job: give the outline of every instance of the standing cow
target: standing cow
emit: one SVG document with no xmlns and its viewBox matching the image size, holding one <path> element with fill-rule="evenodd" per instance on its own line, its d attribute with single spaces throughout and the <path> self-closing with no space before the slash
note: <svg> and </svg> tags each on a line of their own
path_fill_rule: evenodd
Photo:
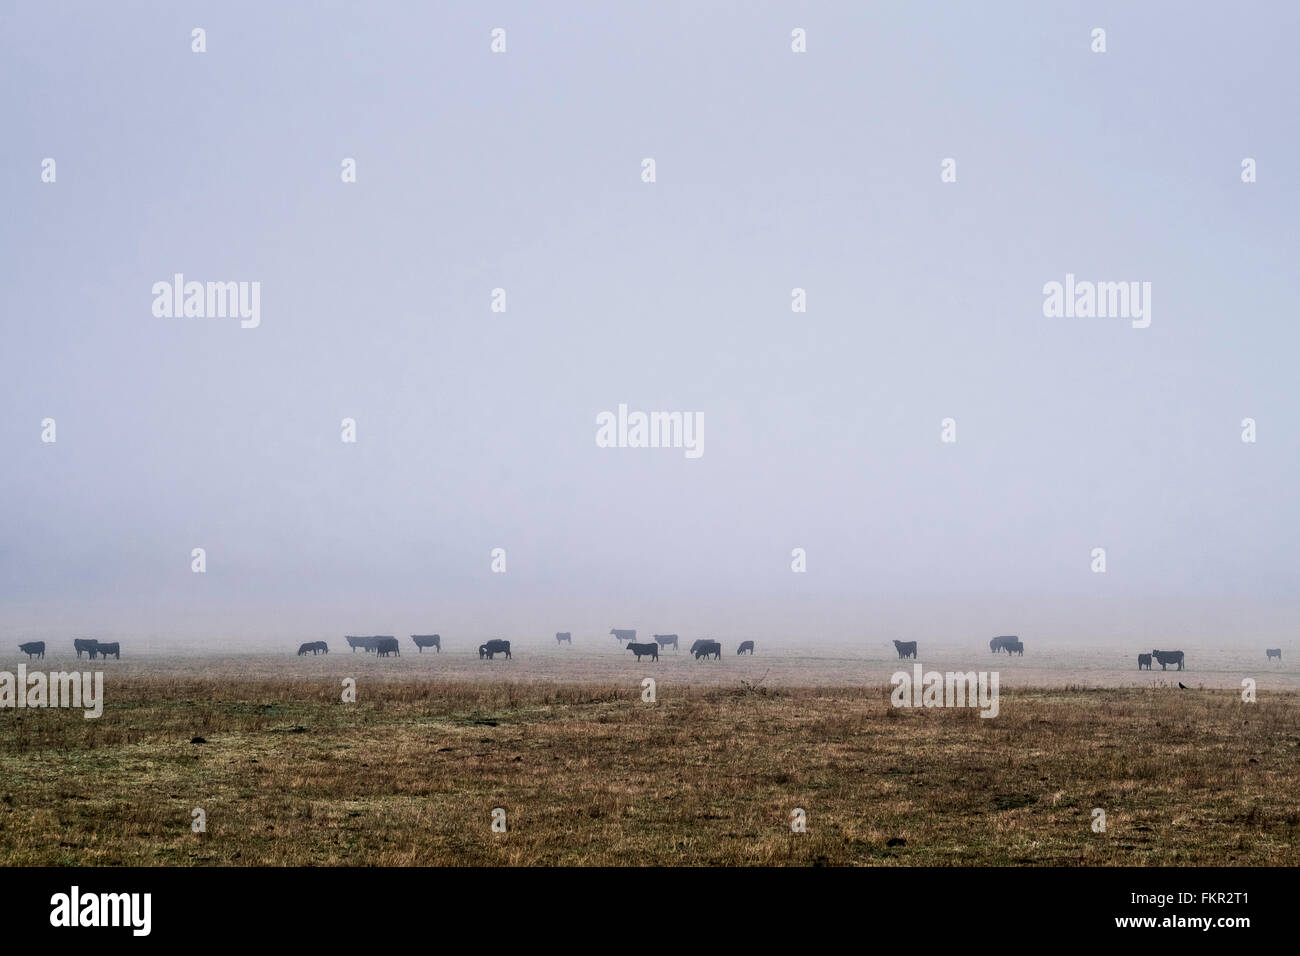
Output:
<svg viewBox="0 0 1300 956">
<path fill-rule="evenodd" d="M 1005 649 L 1009 645 L 1018 641 L 1018 636 L 1012 635 L 994 637 L 990 642 L 990 648 L 993 653 L 997 653 Z"/>
<path fill-rule="evenodd" d="M 658 660 L 660 646 L 657 642 L 643 643 L 638 643 L 632 642 L 627 645 L 626 650 L 632 651 L 636 656 L 636 660 L 639 662 L 642 656 L 649 656 L 656 661 Z"/>
<path fill-rule="evenodd" d="M 120 661 L 120 642 L 115 642 L 107 643 L 97 642 L 97 653 L 102 657 L 106 659 L 111 656 Z"/>
<path fill-rule="evenodd" d="M 615 628 L 610 630 L 610 634 L 614 636 L 617 640 L 624 642 L 631 642 L 636 640 L 636 629 L 619 629 Z"/>
<path fill-rule="evenodd" d="M 42 641 L 31 642 L 23 643 L 18 646 L 19 651 L 28 655 L 29 659 L 33 657 L 43 658 L 45 651 L 45 643 Z"/>
<path fill-rule="evenodd" d="M 378 657 L 386 657 L 392 655 L 400 656 L 400 650 L 398 640 L 393 636 L 377 636 L 373 638 L 374 642 L 374 648 Z"/>
<path fill-rule="evenodd" d="M 752 656 L 754 653 L 755 645 L 753 640 L 747 640 L 740 643 L 737 652 L 738 655 L 747 653 Z"/>
<path fill-rule="evenodd" d="M 439 654 L 441 649 L 440 640 L 440 635 L 435 634 L 431 635 L 410 635 L 413 641 L 421 653 L 425 647 L 434 647 Z"/>
<path fill-rule="evenodd" d="M 510 641 L 499 639 L 493 639 L 480 646 L 479 650 L 480 658 L 493 659 L 495 654 L 499 653 L 503 653 L 507 659 L 511 659 Z"/>
<path fill-rule="evenodd" d="M 900 659 L 913 658 L 917 658 L 917 642 L 902 642 L 896 639 L 892 641 L 896 649 Z"/>
<path fill-rule="evenodd" d="M 557 646 L 562 643 L 567 643 L 572 647 L 572 641 L 571 632 L 557 632 L 555 635 Z"/>
<path fill-rule="evenodd" d="M 1143 669 L 1152 670 L 1152 654 L 1139 653 L 1138 658 L 1138 669 L 1141 670 Z"/>
<path fill-rule="evenodd" d="M 1004 647 L 1008 656 L 1015 654 L 1023 656 L 1024 648 L 1023 642 L 1017 640 L 1009 641 L 1004 644 Z"/>
<path fill-rule="evenodd" d="M 1165 670 L 1167 665 L 1176 663 L 1180 671 L 1184 669 L 1184 652 L 1180 650 L 1174 651 L 1167 651 L 1153 650 L 1152 655 L 1155 661 L 1162 664 L 1162 670 Z"/>
<path fill-rule="evenodd" d="M 702 640 L 696 642 L 694 651 L 695 659 L 707 658 L 711 656 L 719 660 L 721 659 L 722 648 L 720 642 L 711 640 Z"/>
<path fill-rule="evenodd" d="M 94 639 L 74 639 L 74 647 L 78 659 L 80 659 L 82 652 L 85 651 L 91 660 L 96 660 L 98 652 L 98 641 Z"/>
<path fill-rule="evenodd" d="M 1282 659 L 1282 652 L 1280 648 L 1276 649 L 1266 649 L 1266 659 L 1271 660 L 1275 659 L 1280 662 Z"/>
<path fill-rule="evenodd" d="M 678 649 L 678 635 L 674 634 L 662 635 L 657 634 L 652 636 L 660 648 L 671 645 L 676 653 Z"/>
</svg>

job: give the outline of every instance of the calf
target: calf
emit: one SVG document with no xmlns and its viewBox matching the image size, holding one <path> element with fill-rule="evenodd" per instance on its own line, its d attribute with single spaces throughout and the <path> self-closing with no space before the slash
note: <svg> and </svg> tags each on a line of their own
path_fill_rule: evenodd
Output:
<svg viewBox="0 0 1300 956">
<path fill-rule="evenodd" d="M 1276 649 L 1266 649 L 1266 659 L 1271 660 L 1276 659 L 1280 662 L 1282 658 L 1282 653 L 1280 648 Z"/>
<path fill-rule="evenodd" d="M 440 635 L 435 634 L 433 635 L 410 635 L 413 641 L 421 654 L 425 647 L 434 647 L 440 654 Z"/>
<path fill-rule="evenodd" d="M 720 642 L 709 640 L 696 641 L 694 652 L 695 660 L 712 656 L 716 659 L 720 660 L 722 650 Z"/>
<path fill-rule="evenodd" d="M 638 663 L 643 655 L 647 655 L 657 662 L 658 658 L 660 645 L 655 642 L 643 643 L 630 642 L 625 649 L 632 651 L 636 656 Z"/>
<path fill-rule="evenodd" d="M 1138 666 L 1139 670 L 1145 669 L 1150 670 L 1152 669 L 1152 655 L 1141 653 L 1138 656 Z"/>
<path fill-rule="evenodd" d="M 392 655 L 400 656 L 400 651 L 398 640 L 393 636 L 377 636 L 371 639 L 375 642 L 374 647 L 378 657 L 386 657 Z"/>
<path fill-rule="evenodd" d="M 1018 640 L 1008 641 L 1003 645 L 1009 657 L 1012 653 L 1023 656 L 1024 644 Z"/>
<path fill-rule="evenodd" d="M 1153 650 L 1152 655 L 1155 661 L 1161 663 L 1163 671 L 1170 664 L 1177 664 L 1179 671 L 1184 670 L 1184 652 L 1180 650 L 1174 651 L 1167 651 Z"/>
<path fill-rule="evenodd" d="M 557 642 L 557 646 L 562 643 L 568 643 L 571 647 L 572 643 L 571 632 L 557 632 L 555 636 Z"/>
<path fill-rule="evenodd" d="M 480 646 L 480 658 L 486 656 L 487 659 L 493 659 L 495 654 L 499 653 L 503 653 L 507 659 L 511 659 L 510 640 L 493 639 Z"/>
<path fill-rule="evenodd" d="M 740 643 L 737 652 L 738 655 L 748 652 L 752 656 L 754 652 L 754 640 L 747 640 Z"/>
<path fill-rule="evenodd" d="M 893 643 L 897 650 L 900 659 L 911 658 L 915 659 L 917 656 L 917 642 L 902 642 L 894 639 Z"/>
<path fill-rule="evenodd" d="M 33 657 L 44 658 L 45 643 L 42 641 L 31 642 L 23 643 L 18 646 L 19 651 L 28 655 L 30 660 Z"/>
<path fill-rule="evenodd" d="M 106 658 L 112 656 L 116 659 L 120 660 L 120 642 L 115 642 L 107 643 L 97 642 L 97 651 L 102 657 Z"/>
</svg>

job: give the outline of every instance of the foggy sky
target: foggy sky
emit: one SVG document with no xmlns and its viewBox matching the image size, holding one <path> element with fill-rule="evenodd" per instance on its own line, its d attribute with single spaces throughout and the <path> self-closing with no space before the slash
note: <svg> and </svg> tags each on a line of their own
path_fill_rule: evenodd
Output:
<svg viewBox="0 0 1300 956">
<path fill-rule="evenodd" d="M 9 637 L 78 635 L 264 639 L 350 633 L 585 634 L 622 626 L 661 631 L 843 638 L 1017 633 L 1068 639 L 1157 634 L 1273 639 L 1295 633 L 1300 518 L 1295 283 L 1300 173 L 1298 11 L 1288 4 L 576 4 L 0 4 L 0 236 L 4 289 L 0 384 L 0 628 Z M 1116 319 L 1044 318 L 1042 287 L 1071 273 L 1081 280 L 1151 282 L 1151 327 Z M 193 281 L 260 281 L 262 322 L 153 316 L 151 286 L 178 273 Z M 596 416 L 619 407 L 702 414 L 705 452 L 596 447 Z M 808 53 L 790 52 L 792 28 L 808 30 Z M 493 27 L 506 29 L 508 53 L 488 51 Z M 1242 158 L 1258 160 L 1258 183 L 1241 183 Z M 1108 52 L 1089 52 L 1092 28 L 1106 28 Z M 807 289 L 808 312 L 791 312 L 791 288 Z M 943 158 L 956 158 L 958 182 L 940 183 Z M 340 442 L 341 419 L 356 419 L 358 442 Z M 57 160 L 57 183 L 40 182 L 42 158 Z M 191 573 L 193 547 L 207 549 L 207 573 Z M 790 571 L 794 547 L 807 549 L 808 573 Z M 1107 573 L 1091 573 L 1092 548 L 1106 548 Z M 343 158 L 356 158 L 357 183 L 339 181 Z M 194 26 L 207 30 L 207 53 L 190 52 Z M 1240 441 L 1244 417 L 1257 420 L 1258 442 Z M 57 443 L 40 442 L 44 418 L 57 420 Z M 496 287 L 507 289 L 507 313 L 489 311 Z M 655 158 L 657 182 L 641 182 L 642 158 Z M 946 417 L 957 421 L 957 443 L 939 441 Z M 507 573 L 491 572 L 496 547 L 507 551 Z"/>
</svg>

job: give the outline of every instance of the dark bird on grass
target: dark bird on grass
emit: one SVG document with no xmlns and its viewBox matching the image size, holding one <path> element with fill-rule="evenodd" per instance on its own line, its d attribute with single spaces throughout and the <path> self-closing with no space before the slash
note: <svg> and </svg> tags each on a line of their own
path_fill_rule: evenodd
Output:
<svg viewBox="0 0 1300 956">
<path fill-rule="evenodd" d="M 1181 682 L 1179 682 L 1178 685 L 1180 689 L 1189 689 Z"/>
</svg>

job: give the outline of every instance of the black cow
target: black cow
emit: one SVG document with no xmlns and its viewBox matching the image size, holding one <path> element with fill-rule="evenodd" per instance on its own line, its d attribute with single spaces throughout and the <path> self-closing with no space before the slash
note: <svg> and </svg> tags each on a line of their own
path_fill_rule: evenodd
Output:
<svg viewBox="0 0 1300 956">
<path fill-rule="evenodd" d="M 1184 669 L 1184 652 L 1180 650 L 1176 651 L 1167 651 L 1153 650 L 1152 654 L 1156 662 L 1160 662 L 1164 671 L 1169 664 L 1177 664 L 1180 671 Z"/>
<path fill-rule="evenodd" d="M 1152 655 L 1140 653 L 1138 656 L 1138 666 L 1139 670 L 1145 669 L 1150 670 L 1152 669 Z"/>
<path fill-rule="evenodd" d="M 611 629 L 610 634 L 619 640 L 628 642 L 635 641 L 636 637 L 636 629 Z"/>
<path fill-rule="evenodd" d="M 747 640 L 740 643 L 737 652 L 738 655 L 748 652 L 752 656 L 754 652 L 755 645 L 753 640 Z"/>
<path fill-rule="evenodd" d="M 1008 641 L 1003 645 L 1008 655 L 1015 654 L 1023 656 L 1024 646 L 1022 642 L 1018 640 Z"/>
<path fill-rule="evenodd" d="M 425 647 L 435 647 L 439 654 L 441 649 L 440 639 L 440 635 L 435 634 L 433 635 L 410 635 L 413 641 L 421 654 Z"/>
<path fill-rule="evenodd" d="M 355 636 L 346 636 L 345 640 L 355 653 L 356 648 L 361 648 L 367 652 L 373 650 L 373 639 L 369 637 Z"/>
<path fill-rule="evenodd" d="M 301 644 L 298 650 L 298 656 L 303 656 L 309 652 L 313 654 L 313 656 L 319 653 L 318 642 L 307 642 L 302 644 Z"/>
<path fill-rule="evenodd" d="M 900 659 L 911 658 L 915 659 L 917 656 L 917 642 L 902 642 L 895 639 L 893 643 L 897 650 Z"/>
<path fill-rule="evenodd" d="M 398 640 L 393 636 L 377 636 L 371 639 L 375 642 L 375 650 L 378 657 L 386 657 L 394 654 L 400 657 L 400 651 Z"/>
<path fill-rule="evenodd" d="M 638 663 L 643 655 L 651 656 L 656 662 L 658 659 L 660 646 L 657 642 L 643 643 L 630 642 L 625 649 L 632 651 L 636 656 Z"/>
<path fill-rule="evenodd" d="M 507 659 L 511 659 L 511 652 L 510 641 L 499 639 L 492 639 L 479 647 L 480 658 L 493 659 L 495 654 L 499 653 L 503 653 Z"/>
<path fill-rule="evenodd" d="M 107 643 L 97 642 L 97 653 L 105 659 L 112 655 L 116 659 L 120 660 L 120 642 L 115 642 Z"/>
<path fill-rule="evenodd" d="M 1282 659 L 1282 653 L 1280 648 L 1276 649 L 1266 649 L 1266 656 L 1267 660 L 1271 660 L 1275 658 L 1280 662 Z"/>
<path fill-rule="evenodd" d="M 562 643 L 567 643 L 572 645 L 572 638 L 570 632 L 556 632 L 555 637 L 558 645 Z"/>
<path fill-rule="evenodd" d="M 655 634 L 653 637 L 657 645 L 662 648 L 672 645 L 675 652 L 679 650 L 678 639 L 678 635 L 674 634 L 662 635 Z"/>
<path fill-rule="evenodd" d="M 45 651 L 45 643 L 42 641 L 31 642 L 23 643 L 18 646 L 19 651 L 28 655 L 30 660 L 33 657 L 43 658 Z"/>
<path fill-rule="evenodd" d="M 712 656 L 716 659 L 720 660 L 722 651 L 721 642 L 710 640 L 696 641 L 694 653 L 696 660 Z"/>
<path fill-rule="evenodd" d="M 96 660 L 98 651 L 98 641 L 94 639 L 74 639 L 74 647 L 79 660 L 83 651 L 88 652 L 90 660 Z"/>
<path fill-rule="evenodd" d="M 993 653 L 997 653 L 1006 648 L 1010 644 L 1018 641 L 1018 637 L 1013 635 L 1007 636 L 1000 636 L 993 638 L 990 642 L 990 648 Z"/>
</svg>

